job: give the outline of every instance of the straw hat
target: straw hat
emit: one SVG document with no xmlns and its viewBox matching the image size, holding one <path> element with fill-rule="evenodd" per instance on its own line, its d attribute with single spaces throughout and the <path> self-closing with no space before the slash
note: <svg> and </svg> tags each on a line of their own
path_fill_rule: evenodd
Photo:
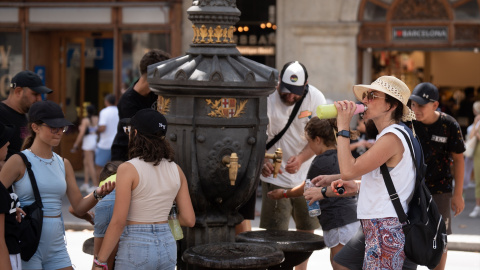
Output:
<svg viewBox="0 0 480 270">
<path fill-rule="evenodd" d="M 407 105 L 411 93 L 408 87 L 404 82 L 397 78 L 393 76 L 382 76 L 369 85 L 357 85 L 353 86 L 353 91 L 355 95 L 358 100 L 362 100 L 363 93 L 369 90 L 375 90 L 386 94 L 402 102 L 403 106 L 403 112 L 402 121 L 410 121 L 415 119 L 415 114 Z"/>
</svg>

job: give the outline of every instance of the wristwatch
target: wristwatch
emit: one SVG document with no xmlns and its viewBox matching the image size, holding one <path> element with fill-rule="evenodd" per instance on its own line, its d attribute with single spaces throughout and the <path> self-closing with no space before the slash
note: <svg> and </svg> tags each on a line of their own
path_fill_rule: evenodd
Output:
<svg viewBox="0 0 480 270">
<path fill-rule="evenodd" d="M 346 138 L 349 138 L 350 140 L 350 131 L 346 130 L 343 130 L 339 131 L 336 135 L 338 136 L 336 137 L 341 136 L 342 136 Z"/>
<path fill-rule="evenodd" d="M 326 186 L 321 188 L 321 192 L 324 198 L 330 198 L 326 195 L 327 187 Z"/>
</svg>

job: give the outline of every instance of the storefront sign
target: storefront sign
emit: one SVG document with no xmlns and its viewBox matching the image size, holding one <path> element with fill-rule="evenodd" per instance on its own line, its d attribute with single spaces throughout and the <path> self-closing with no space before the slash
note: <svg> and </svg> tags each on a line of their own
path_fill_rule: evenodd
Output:
<svg viewBox="0 0 480 270">
<path fill-rule="evenodd" d="M 393 39 L 394 41 L 423 40 L 448 41 L 448 27 L 393 27 Z"/>
<path fill-rule="evenodd" d="M 248 34 L 234 35 L 234 40 L 237 45 L 237 49 L 244 55 L 275 55 L 275 48 L 276 40 L 275 33 L 271 32 L 273 33 L 257 35 L 252 33 L 253 34 Z"/>
<path fill-rule="evenodd" d="M 243 56 L 244 55 L 275 55 L 275 47 L 273 46 L 237 46 L 237 48 Z"/>
</svg>

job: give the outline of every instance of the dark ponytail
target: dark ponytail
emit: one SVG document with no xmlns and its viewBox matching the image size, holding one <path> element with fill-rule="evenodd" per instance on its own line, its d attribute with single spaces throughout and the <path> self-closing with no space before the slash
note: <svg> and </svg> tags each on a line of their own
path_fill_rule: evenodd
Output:
<svg viewBox="0 0 480 270">
<path fill-rule="evenodd" d="M 39 126 L 44 122 L 41 121 L 38 121 L 34 122 L 29 122 L 28 124 L 28 128 L 29 134 L 26 138 L 22 146 L 22 151 L 31 147 L 36 137 L 36 133 L 34 132 L 32 128 L 32 124 L 35 124 Z"/>
</svg>

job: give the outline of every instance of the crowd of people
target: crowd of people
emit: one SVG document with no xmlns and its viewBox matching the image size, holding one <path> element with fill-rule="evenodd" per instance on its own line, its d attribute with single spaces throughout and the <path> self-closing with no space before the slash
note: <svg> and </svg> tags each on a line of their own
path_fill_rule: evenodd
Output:
<svg viewBox="0 0 480 270">
<path fill-rule="evenodd" d="M 274 166 L 271 160 L 264 159 L 261 169 L 262 206 L 260 216 L 260 227 L 267 230 L 287 230 L 292 217 L 297 230 L 312 233 L 321 226 L 326 246 L 331 250 L 330 258 L 333 269 L 416 269 L 416 265 L 406 258 L 404 251 L 405 235 L 385 185 L 380 166 L 386 163 L 403 209 L 407 213 L 415 184 L 415 165 L 402 131 L 413 130 L 422 145 L 427 166 L 426 183 L 445 221 L 448 235 L 452 233 L 451 218 L 464 211 L 463 189 L 464 177 L 470 177 L 473 168 L 476 186 L 476 205 L 470 217 L 480 216 L 480 173 L 475 174 L 475 168 L 480 168 L 480 149 L 470 161 L 464 158 L 465 145 L 460 126 L 454 118 L 439 110 L 439 91 L 432 83 L 421 83 L 411 91 L 405 83 L 393 76 L 381 76 L 368 85 L 354 85 L 352 91 L 358 102 L 343 100 L 334 102 L 338 116 L 334 119 L 321 119 L 315 116 L 316 107 L 326 103 L 324 93 L 308 83 L 307 68 L 297 60 L 285 64 L 280 73 L 277 88 L 267 99 L 267 154 L 282 147 L 283 157 L 278 177 L 273 178 Z M 11 262 L 5 269 L 73 269 L 64 239 L 65 232 L 61 210 L 62 196 L 67 196 L 72 214 L 94 224 L 94 259 L 91 269 L 174 269 L 177 261 L 177 247 L 167 220 L 173 204 L 177 204 L 179 225 L 190 227 L 195 226 L 195 216 L 185 174 L 175 162 L 174 153 L 165 137 L 168 125 L 166 118 L 155 109 L 155 94 L 149 90 L 146 74 L 148 65 L 169 59 L 169 55 L 159 50 L 152 50 L 144 55 L 140 63 L 141 77 L 122 96 L 116 106 L 115 95 L 105 96 L 105 107 L 97 117 L 94 105 L 87 107 L 87 113 L 79 125 L 79 133 L 70 151 L 83 150 L 85 182 L 78 188 L 71 162 L 51 150 L 60 144 L 63 133 L 73 124 L 66 120 L 60 106 L 50 100 L 42 101 L 41 95 L 52 93 L 33 72 L 23 71 L 13 77 L 9 97 L 0 104 L 0 160 L 6 160 L 0 168 L 0 262 Z M 18 152 L 26 155 L 36 177 L 44 211 L 42 233 L 37 251 L 29 261 L 21 259 L 17 231 L 24 214 L 22 207 L 32 204 L 35 200 L 26 166 Z M 239 211 L 247 222 L 255 217 L 255 191 Z M 477 116 L 467 136 L 480 138 L 480 101 L 472 107 Z M 306 201 L 320 201 L 321 215 L 313 218 L 309 215 Z M 354 114 L 359 103 L 369 108 L 359 117 Z M 447 257 L 446 251 L 435 269 L 444 269 Z M 304 191 L 305 179 L 311 179 L 315 186 Z M 252 229 L 248 224 L 242 223 L 236 233 Z M 341 185 L 347 190 L 341 195 L 334 190 Z M 294 269 L 307 269 L 308 259 Z M 356 131 L 350 128 L 356 123 Z"/>
</svg>

